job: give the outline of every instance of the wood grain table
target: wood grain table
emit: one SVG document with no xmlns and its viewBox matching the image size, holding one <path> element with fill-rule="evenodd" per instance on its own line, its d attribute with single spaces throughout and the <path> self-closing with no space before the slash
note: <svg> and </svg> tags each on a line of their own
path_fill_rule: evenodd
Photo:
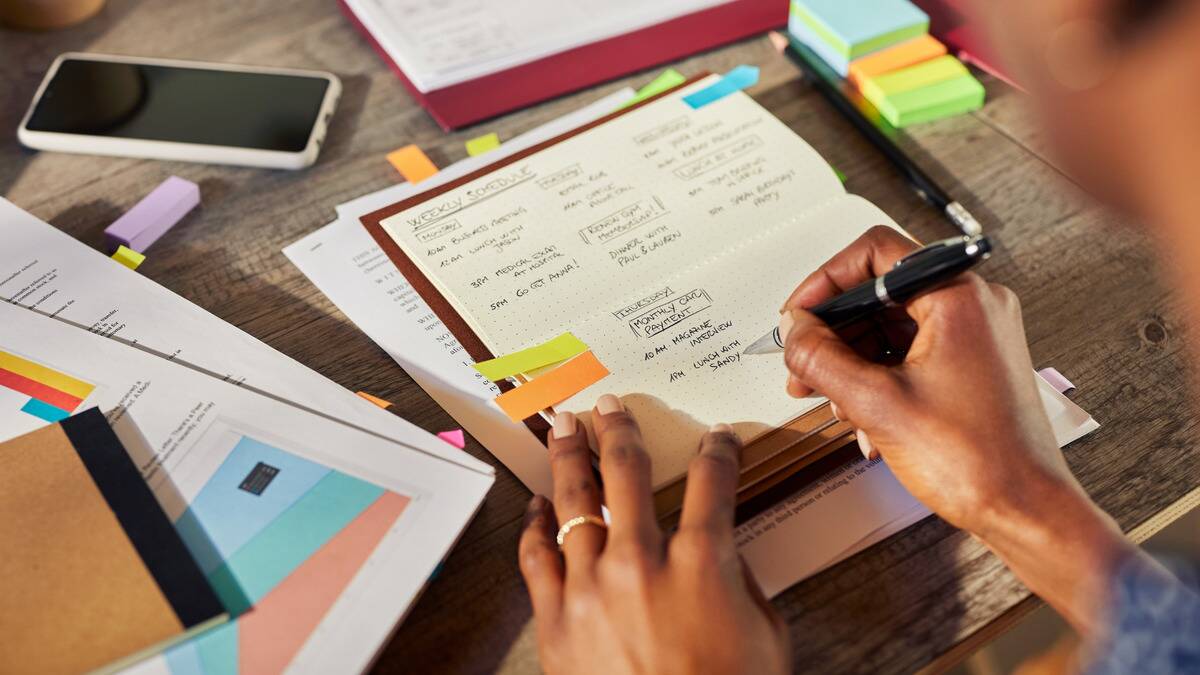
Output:
<svg viewBox="0 0 1200 675">
<path fill-rule="evenodd" d="M 97 249 L 104 227 L 172 173 L 200 183 L 203 206 L 153 246 L 140 272 L 352 390 L 366 390 L 394 401 L 404 416 L 432 432 L 457 426 L 404 372 L 330 304 L 282 255 L 281 248 L 334 218 L 334 205 L 400 180 L 383 158 L 389 150 L 416 142 L 441 166 L 465 157 L 464 140 L 492 130 L 506 139 L 623 86 L 645 84 L 657 68 L 447 135 L 419 108 L 330 0 L 250 2 L 246 0 L 111 0 L 100 16 L 76 28 L 54 33 L 0 33 L 0 194 Z M 911 129 L 899 141 L 979 217 L 999 247 L 983 273 L 1020 293 L 1035 365 L 1057 367 L 1080 386 L 1073 398 L 1104 425 L 1066 450 L 1068 462 L 1091 494 L 1127 529 L 1143 535 L 1199 497 L 1198 427 L 1187 395 L 1183 337 L 1178 308 L 1155 275 L 1156 261 L 1146 236 L 1102 210 L 1055 167 L 1019 93 L 988 79 L 989 104 L 979 113 Z M 340 74 L 346 89 L 318 163 L 307 171 L 289 172 L 31 152 L 18 147 L 14 130 L 46 68 L 57 54 L 71 50 L 322 69 Z M 900 672 L 943 667 L 1037 604 L 1022 585 L 978 542 L 932 517 L 782 594 L 775 602 L 791 624 L 797 670 L 826 672 Z M 376 667 L 379 672 L 476 672 L 537 670 L 527 598 L 517 570 L 515 548 L 527 490 L 473 439 L 467 451 L 499 468 L 497 483 L 440 574 L 383 652 Z M 762 67 L 762 79 L 750 92 L 848 176 L 848 188 L 868 198 L 924 240 L 953 235 L 948 225 L 907 190 L 881 158 L 805 84 L 765 38 L 755 38 L 673 64 L 685 74 L 749 63 Z"/>
</svg>

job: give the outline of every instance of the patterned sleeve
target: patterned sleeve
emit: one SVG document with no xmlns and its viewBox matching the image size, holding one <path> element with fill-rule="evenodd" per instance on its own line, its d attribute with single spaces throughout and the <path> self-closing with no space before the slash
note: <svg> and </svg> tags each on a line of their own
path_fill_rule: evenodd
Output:
<svg viewBox="0 0 1200 675">
<path fill-rule="evenodd" d="M 1170 565 L 1177 576 L 1172 576 L 1141 561 L 1135 560 L 1123 567 L 1116 579 L 1109 636 L 1102 644 L 1094 645 L 1090 652 L 1089 665 L 1084 671 L 1090 675 L 1113 675 L 1133 673 L 1151 673 L 1166 675 L 1200 672 L 1200 594 L 1196 593 L 1198 577 L 1195 569 L 1179 565 Z"/>
</svg>

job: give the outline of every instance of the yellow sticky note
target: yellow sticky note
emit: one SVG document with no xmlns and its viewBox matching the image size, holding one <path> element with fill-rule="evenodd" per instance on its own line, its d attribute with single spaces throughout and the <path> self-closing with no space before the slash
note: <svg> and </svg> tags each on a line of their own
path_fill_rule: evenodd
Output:
<svg viewBox="0 0 1200 675">
<path fill-rule="evenodd" d="M 588 347 L 571 333 L 567 332 L 544 343 L 487 361 L 475 364 L 475 369 L 491 381 L 498 381 L 517 374 L 532 371 L 547 365 L 563 361 L 586 351 Z"/>
<path fill-rule="evenodd" d="M 665 71 L 659 75 L 649 83 L 637 91 L 634 97 L 627 101 L 617 109 L 621 109 L 636 104 L 646 99 L 668 90 L 686 82 L 686 78 L 673 68 Z"/>
<path fill-rule="evenodd" d="M 136 270 L 145 259 L 146 256 L 123 245 L 120 245 L 117 250 L 111 257 L 118 262 L 132 270 Z"/>
<path fill-rule="evenodd" d="M 483 154 L 499 147 L 501 143 L 497 134 L 493 132 L 479 137 L 468 140 L 465 144 L 465 146 L 469 156 L 475 156 Z"/>
<path fill-rule="evenodd" d="M 405 180 L 411 183 L 417 183 L 438 173 L 438 169 L 419 147 L 411 144 L 387 154 L 387 160 L 401 173 Z"/>
<path fill-rule="evenodd" d="M 355 393 L 362 398 L 384 409 L 391 407 L 392 403 L 386 400 L 374 396 L 363 391 L 359 391 Z"/>
<path fill-rule="evenodd" d="M 608 375 L 609 371 L 603 366 L 591 351 L 587 351 L 555 369 L 533 380 L 497 397 L 495 401 L 512 421 L 519 422 L 574 395 Z"/>
</svg>

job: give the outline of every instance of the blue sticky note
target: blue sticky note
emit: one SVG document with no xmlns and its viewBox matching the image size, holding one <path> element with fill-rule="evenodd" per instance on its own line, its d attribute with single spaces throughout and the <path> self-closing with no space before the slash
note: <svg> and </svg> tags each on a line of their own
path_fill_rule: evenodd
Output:
<svg viewBox="0 0 1200 675">
<path fill-rule="evenodd" d="M 855 0 L 851 3 L 844 0 L 792 0 L 791 16 L 798 18 L 835 51 L 850 60 L 918 36 L 928 31 L 929 20 L 926 14 L 908 0 Z"/>
<path fill-rule="evenodd" d="M 827 44 L 818 38 L 814 32 L 796 16 L 792 15 L 789 20 L 788 30 L 791 36 L 806 46 L 840 76 L 844 78 L 848 75 L 850 62 L 846 57 L 836 52 Z"/>
<path fill-rule="evenodd" d="M 21 409 L 21 411 L 34 416 L 51 423 L 56 423 L 62 421 L 70 416 L 70 412 L 44 402 L 40 400 L 31 398 Z"/>
<path fill-rule="evenodd" d="M 728 95 L 746 88 L 756 83 L 759 77 L 759 68 L 747 65 L 740 65 L 730 71 L 717 82 L 701 90 L 683 97 L 683 101 L 694 109 L 698 109 Z"/>
</svg>

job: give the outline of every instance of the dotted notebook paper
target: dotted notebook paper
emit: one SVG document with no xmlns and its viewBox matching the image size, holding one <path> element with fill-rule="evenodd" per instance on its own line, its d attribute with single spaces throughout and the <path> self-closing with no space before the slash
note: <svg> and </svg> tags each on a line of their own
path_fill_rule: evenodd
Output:
<svg viewBox="0 0 1200 675">
<path fill-rule="evenodd" d="M 744 356 L 741 352 L 776 323 L 780 304 L 809 272 L 874 224 L 893 222 L 873 205 L 845 193 L 835 173 L 806 142 L 742 92 L 694 110 L 680 98 L 715 81 L 714 76 L 385 219 L 383 226 L 495 354 L 509 354 L 570 331 L 587 345 L 612 374 L 555 408 L 579 413 L 588 425 L 588 412 L 600 393 L 615 392 L 638 418 L 653 456 L 655 486 L 663 485 L 683 474 L 703 432 L 714 422 L 729 422 L 748 441 L 789 421 L 823 401 L 789 399 L 784 390 L 786 375 L 779 356 Z"/>
</svg>

